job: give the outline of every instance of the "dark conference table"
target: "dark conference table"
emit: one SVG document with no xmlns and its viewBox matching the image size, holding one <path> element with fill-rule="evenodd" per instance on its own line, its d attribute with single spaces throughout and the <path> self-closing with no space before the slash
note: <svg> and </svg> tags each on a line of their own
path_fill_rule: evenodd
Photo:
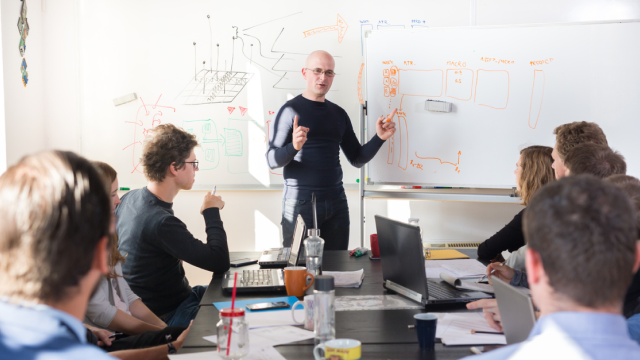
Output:
<svg viewBox="0 0 640 360">
<path fill-rule="evenodd" d="M 419 347 L 415 330 L 406 326 L 414 323 L 413 315 L 422 312 L 452 312 L 467 311 L 464 304 L 448 304 L 428 307 L 424 309 L 405 310 L 340 311 L 336 313 L 336 338 L 347 338 L 356 339 L 362 342 L 362 359 L 458 359 L 472 354 L 467 346 L 444 346 L 440 343 L 436 344 L 435 351 L 422 352 Z M 231 295 L 223 292 L 221 285 L 223 275 L 214 275 L 200 304 L 200 310 L 178 354 L 182 354 L 217 350 L 213 344 L 203 339 L 203 336 L 215 335 L 219 319 L 218 310 L 211 304 L 221 301 L 231 301 Z M 357 258 L 349 256 L 348 251 L 325 251 L 322 270 L 331 271 L 351 271 L 364 269 L 365 276 L 361 288 L 336 288 L 335 296 L 384 295 L 388 293 L 383 287 L 382 268 L 379 260 L 371 260 L 366 256 Z M 274 347 L 287 359 L 314 359 L 313 354 L 314 343 L 311 339 Z M 284 292 L 263 292 L 247 294 L 237 294 L 236 299 L 242 300 L 286 296 Z M 235 252 L 230 254 L 231 260 L 246 258 L 259 258 L 261 252 Z M 257 264 L 238 268 L 231 267 L 231 272 L 260 268 Z M 474 259 L 477 250 L 460 250 Z M 313 286 L 306 293 L 313 294 Z"/>
</svg>

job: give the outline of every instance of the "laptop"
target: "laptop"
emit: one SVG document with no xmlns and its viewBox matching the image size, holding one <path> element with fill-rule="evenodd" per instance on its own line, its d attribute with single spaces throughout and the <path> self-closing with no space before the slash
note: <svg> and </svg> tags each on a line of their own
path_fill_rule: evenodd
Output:
<svg viewBox="0 0 640 360">
<path fill-rule="evenodd" d="M 502 327 L 508 344 L 518 343 L 526 340 L 535 324 L 536 320 L 533 304 L 530 296 L 496 277 L 492 277 L 492 284 L 494 288 L 499 310 L 500 311 Z"/>
<path fill-rule="evenodd" d="M 236 271 L 238 274 L 236 292 L 262 292 L 285 291 L 284 273 L 284 269 L 261 269 L 257 270 L 248 270 Z M 285 266 L 297 266 L 298 261 L 304 257 L 301 253 L 302 240 L 304 236 L 305 226 L 304 220 L 298 214 L 294 235 L 294 240 L 288 260 Z M 229 292 L 233 290 L 235 274 L 227 270 L 224 275 L 222 283 L 223 290 Z"/>
<path fill-rule="evenodd" d="M 384 287 L 420 304 L 425 305 L 449 303 L 464 303 L 482 299 L 493 297 L 482 292 L 458 290 L 441 279 L 426 279 L 425 261 L 421 236 L 419 227 L 377 215 L 375 219 L 383 274 Z"/>
<path fill-rule="evenodd" d="M 283 267 L 288 266 L 289 260 L 292 255 L 300 264 L 300 261 L 304 262 L 304 259 L 298 259 L 298 256 L 301 252 L 301 245 L 305 234 L 306 226 L 304 221 L 301 215 L 298 215 L 294 230 L 292 246 L 291 247 L 270 249 L 263 252 L 258 262 L 259 266 L 276 267 Z"/>
</svg>

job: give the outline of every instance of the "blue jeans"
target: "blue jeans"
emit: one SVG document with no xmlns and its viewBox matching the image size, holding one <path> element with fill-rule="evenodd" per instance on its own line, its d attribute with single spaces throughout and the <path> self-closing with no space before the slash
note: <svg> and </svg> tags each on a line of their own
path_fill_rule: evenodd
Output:
<svg viewBox="0 0 640 360">
<path fill-rule="evenodd" d="M 631 338 L 640 344 L 640 314 L 636 314 L 627 320 L 628 328 Z"/>
<path fill-rule="evenodd" d="M 318 226 L 321 231 L 320 235 L 325 241 L 324 250 L 348 250 L 349 241 L 350 219 L 346 195 L 344 192 L 336 198 L 316 201 L 317 216 Z M 313 228 L 313 222 L 312 205 L 310 200 L 283 199 L 282 219 L 281 223 L 283 231 L 283 247 L 290 247 L 293 240 L 293 235 L 298 214 L 301 214 L 307 229 Z"/>
<path fill-rule="evenodd" d="M 175 310 L 161 317 L 161 319 L 169 326 L 183 326 L 188 327 L 191 320 L 195 319 L 199 309 L 199 304 L 208 286 L 194 286 L 191 293 L 188 298 L 183 301 Z"/>
</svg>

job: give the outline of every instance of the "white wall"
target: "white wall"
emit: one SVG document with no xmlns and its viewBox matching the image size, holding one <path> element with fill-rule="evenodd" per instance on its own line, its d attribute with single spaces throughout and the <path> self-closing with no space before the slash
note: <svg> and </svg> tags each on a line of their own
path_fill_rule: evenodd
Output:
<svg viewBox="0 0 640 360">
<path fill-rule="evenodd" d="M 75 46 L 77 37 L 75 16 L 78 4 L 73 0 L 48 1 L 45 14 L 41 10 L 41 1 L 30 1 L 28 15 L 31 31 L 27 41 L 26 57 L 31 81 L 27 88 L 23 87 L 20 77 L 19 36 L 16 25 L 21 1 L 2 1 L 1 12 L 3 73 L 4 78 L 7 150 L 7 160 L 9 165 L 28 153 L 47 148 L 60 148 L 78 151 L 79 116 L 78 59 Z M 446 239 L 483 240 L 500 229 L 522 208 L 517 205 L 483 204 L 393 200 L 366 200 L 366 236 L 376 231 L 372 216 L 379 214 L 397 218 L 418 217 L 424 230 L 424 240 Z M 640 18 L 640 2 L 636 0 L 540 0 L 533 2 L 502 0 L 479 0 L 477 4 L 477 26 L 505 24 L 603 20 Z M 281 191 L 217 191 L 227 203 L 222 215 L 227 232 L 231 251 L 251 250 L 274 246 L 280 241 Z M 190 191 L 179 194 L 174 203 L 175 213 L 199 239 L 205 239 L 204 222 L 199 212 L 204 191 Z M 350 248 L 359 245 L 358 191 L 347 190 L 351 216 Z M 211 273 L 186 265 L 187 274 L 192 284 L 208 284 Z M 469 8 L 459 9 L 467 16 Z"/>
<path fill-rule="evenodd" d="M 44 41 L 43 14 L 40 7 L 40 2 L 29 2 L 27 16 L 30 28 L 29 35 L 26 40 L 26 47 L 25 56 L 29 78 L 28 86 L 24 87 L 22 82 L 20 69 L 22 60 L 19 51 L 20 34 L 17 27 L 22 1 L 2 1 L 1 6 L 2 47 L 5 112 L 5 117 L 7 164 L 11 165 L 26 154 L 38 151 L 46 148 L 44 97 L 45 81 L 43 47 Z"/>
</svg>

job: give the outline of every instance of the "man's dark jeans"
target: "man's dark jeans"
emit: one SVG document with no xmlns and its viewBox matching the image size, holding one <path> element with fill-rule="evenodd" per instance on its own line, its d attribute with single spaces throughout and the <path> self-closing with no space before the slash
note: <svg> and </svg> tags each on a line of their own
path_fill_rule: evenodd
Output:
<svg viewBox="0 0 640 360">
<path fill-rule="evenodd" d="M 192 287 L 192 292 L 189 297 L 182 302 L 175 310 L 161 317 L 161 319 L 169 326 L 181 326 L 188 327 L 191 320 L 195 319 L 199 309 L 199 304 L 208 286 L 201 286 L 200 285 Z"/>
<path fill-rule="evenodd" d="M 320 235 L 325 241 L 324 250 L 348 250 L 349 241 L 350 219 L 346 195 L 343 191 L 341 195 L 333 199 L 327 199 L 316 201 L 317 216 L 318 226 L 321 231 Z M 283 247 L 290 247 L 293 240 L 293 234 L 298 214 L 301 214 L 308 230 L 313 227 L 312 205 L 310 200 L 283 199 L 283 209 L 282 213 Z"/>
</svg>

